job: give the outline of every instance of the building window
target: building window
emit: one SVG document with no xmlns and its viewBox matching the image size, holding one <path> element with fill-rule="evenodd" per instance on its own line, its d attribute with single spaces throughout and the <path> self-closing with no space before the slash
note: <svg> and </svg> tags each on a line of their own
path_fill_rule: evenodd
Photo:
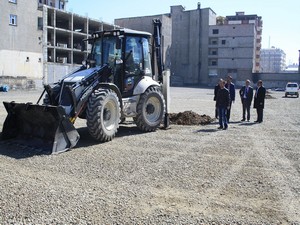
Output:
<svg viewBox="0 0 300 225">
<path fill-rule="evenodd" d="M 17 0 L 9 0 L 10 3 L 14 3 L 17 4 Z"/>
<path fill-rule="evenodd" d="M 209 49 L 209 54 L 212 55 L 217 55 L 217 51 L 218 53 L 217 49 Z"/>
<path fill-rule="evenodd" d="M 212 66 L 217 66 L 218 62 L 217 64 L 217 59 L 213 59 L 209 61 L 209 65 Z"/>
<path fill-rule="evenodd" d="M 17 23 L 17 15 L 10 14 L 10 20 L 9 24 L 11 25 L 15 25 L 16 27 Z"/>
<path fill-rule="evenodd" d="M 216 69 L 209 69 L 209 76 L 218 76 L 218 70 Z"/>
<path fill-rule="evenodd" d="M 214 38 L 212 38 L 209 40 L 209 44 L 212 45 L 217 45 L 218 43 L 218 39 Z"/>
<path fill-rule="evenodd" d="M 228 73 L 232 74 L 236 74 L 237 73 L 237 69 L 228 69 L 228 71 L 227 69 Z"/>
<path fill-rule="evenodd" d="M 226 44 L 226 40 L 222 40 L 222 45 L 225 45 Z"/>
<path fill-rule="evenodd" d="M 218 34 L 219 32 L 219 30 L 217 29 L 213 29 L 213 34 Z"/>
<path fill-rule="evenodd" d="M 43 30 L 43 18 L 42 17 L 38 17 L 38 21 L 37 26 L 38 30 Z"/>
</svg>

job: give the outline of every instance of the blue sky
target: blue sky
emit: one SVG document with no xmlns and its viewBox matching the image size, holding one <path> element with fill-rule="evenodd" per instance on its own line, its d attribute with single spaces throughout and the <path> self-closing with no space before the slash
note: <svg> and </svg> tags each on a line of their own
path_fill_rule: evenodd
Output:
<svg viewBox="0 0 300 225">
<path fill-rule="evenodd" d="M 151 0 L 147 1 L 141 0 L 110 0 L 106 1 L 100 0 L 69 0 L 67 7 L 67 10 L 80 15 L 86 16 L 106 22 L 113 23 L 114 19 L 119 18 L 141 16 L 154 15 L 158 14 L 169 13 L 171 5 L 180 5 L 184 6 L 186 10 L 192 10 L 197 8 L 197 3 L 201 2 L 201 8 L 205 8 L 209 7 L 219 16 L 235 15 L 235 12 L 243 11 L 247 14 L 256 14 L 262 17 L 263 22 L 262 45 L 263 48 L 268 48 L 269 45 L 284 50 L 287 56 L 287 64 L 292 63 L 297 63 L 298 61 L 300 46 L 300 0 L 287 0 L 283 1 L 265 0 L 190 0 Z"/>
</svg>

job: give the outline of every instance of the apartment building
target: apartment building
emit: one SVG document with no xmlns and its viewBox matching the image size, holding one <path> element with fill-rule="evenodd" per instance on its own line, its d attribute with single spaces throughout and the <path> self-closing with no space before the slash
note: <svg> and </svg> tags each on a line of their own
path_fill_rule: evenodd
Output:
<svg viewBox="0 0 300 225">
<path fill-rule="evenodd" d="M 260 68 L 260 72 L 269 73 L 276 73 L 280 72 L 285 71 L 286 67 L 286 55 L 284 51 L 278 48 L 272 47 L 273 48 L 263 49 L 261 51 L 261 57 Z"/>
<path fill-rule="evenodd" d="M 40 86 L 44 83 L 51 83 L 56 81 L 79 66 L 88 54 L 89 48 L 86 48 L 85 51 L 81 51 L 81 41 L 86 38 L 90 37 L 93 32 L 105 29 L 113 29 L 114 25 L 82 16 L 66 11 L 67 0 L 28 0 L 24 1 L 14 0 L 3 0 L 0 9 L 0 32 L 7 35 L 0 35 L 0 75 L 7 82 L 8 78 L 14 78 L 11 80 L 20 80 L 29 79 L 34 81 Z"/>
<path fill-rule="evenodd" d="M 43 57 L 42 52 L 42 37 L 43 33 L 41 29 L 38 29 L 38 18 L 42 16 L 42 11 L 37 10 L 39 1 L 32 1 L 4 0 L 1 1 L 0 14 L 0 30 L 1 34 L 0 39 L 0 76 L 21 77 L 29 77 L 33 79 L 42 77 L 42 61 Z"/>
<path fill-rule="evenodd" d="M 260 64 L 260 58 L 262 26 L 262 18 L 256 15 L 247 15 L 243 12 L 238 12 L 233 16 L 227 16 L 223 19 L 219 17 L 216 25 L 210 26 L 209 30 L 208 69 L 208 73 L 212 80 L 218 81 L 217 79 L 231 75 L 236 83 L 242 85 L 246 79 L 251 79 L 253 73 L 259 72 Z"/>
<path fill-rule="evenodd" d="M 163 55 L 164 69 L 171 69 L 171 85 L 175 86 L 188 85 L 196 85 L 209 83 L 207 74 L 208 66 L 207 56 L 208 52 L 208 35 L 209 25 L 216 24 L 216 14 L 209 8 L 202 9 L 199 2 L 195 10 L 186 10 L 182 5 L 170 6 L 170 13 L 158 15 L 140 17 L 120 18 L 115 20 L 115 24 L 119 26 L 134 29 L 147 31 L 153 33 L 152 19 L 157 18 L 161 19 L 162 23 L 162 35 Z"/>
<path fill-rule="evenodd" d="M 253 73 L 258 72 L 260 67 L 260 57 L 262 26 L 262 22 L 261 17 L 254 15 L 247 15 L 243 12 L 238 12 L 235 16 L 217 17 L 215 12 L 209 8 L 202 8 L 199 2 L 195 10 L 187 10 L 181 5 L 171 7 L 170 13 L 163 14 L 169 19 L 163 21 L 164 37 L 164 46 L 168 46 L 163 50 L 169 58 L 171 73 L 171 84 L 175 86 L 186 85 L 196 85 L 207 84 L 212 85 L 216 83 L 219 78 L 223 78 L 229 74 L 233 77 L 235 82 L 242 84 L 245 79 L 251 79 Z M 151 33 L 149 18 L 159 17 L 164 15 L 116 19 L 114 24 L 135 29 L 146 30 Z"/>
</svg>

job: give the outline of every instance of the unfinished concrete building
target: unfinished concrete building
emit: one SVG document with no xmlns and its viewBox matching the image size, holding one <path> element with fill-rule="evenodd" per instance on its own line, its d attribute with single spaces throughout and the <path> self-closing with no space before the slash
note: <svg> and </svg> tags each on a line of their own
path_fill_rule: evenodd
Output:
<svg viewBox="0 0 300 225">
<path fill-rule="evenodd" d="M 7 83 L 8 77 L 11 80 L 30 80 L 35 82 L 38 86 L 42 86 L 42 83 L 51 83 L 56 81 L 79 66 L 86 56 L 89 49 L 86 49 L 83 53 L 81 50 L 81 41 L 85 38 L 89 37 L 93 32 L 105 29 L 113 29 L 114 25 L 106 23 L 86 17 L 85 17 L 65 11 L 67 0 L 29 0 L 25 1 L 9 0 L 4 0 L 0 8 L 0 32 L 7 35 L 1 35 L 0 40 L 0 74 Z"/>
</svg>

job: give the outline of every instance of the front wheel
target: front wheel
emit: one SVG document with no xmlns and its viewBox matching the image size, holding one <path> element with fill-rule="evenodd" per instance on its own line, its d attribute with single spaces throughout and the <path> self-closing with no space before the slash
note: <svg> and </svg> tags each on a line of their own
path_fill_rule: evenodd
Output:
<svg viewBox="0 0 300 225">
<path fill-rule="evenodd" d="M 116 93 L 109 89 L 98 89 L 93 92 L 90 97 L 87 106 L 86 114 L 87 124 L 88 129 L 91 136 L 95 139 L 99 141 L 104 142 L 112 140 L 117 132 L 119 127 L 120 117 L 121 113 L 120 112 L 120 104 L 117 97 Z"/>
<path fill-rule="evenodd" d="M 137 116 L 133 118 L 138 128 L 143 131 L 147 132 L 154 131 L 158 128 L 164 117 L 165 111 L 165 103 L 164 98 L 161 92 L 158 87 L 150 87 L 142 94 L 138 103 L 137 108 Z"/>
</svg>

